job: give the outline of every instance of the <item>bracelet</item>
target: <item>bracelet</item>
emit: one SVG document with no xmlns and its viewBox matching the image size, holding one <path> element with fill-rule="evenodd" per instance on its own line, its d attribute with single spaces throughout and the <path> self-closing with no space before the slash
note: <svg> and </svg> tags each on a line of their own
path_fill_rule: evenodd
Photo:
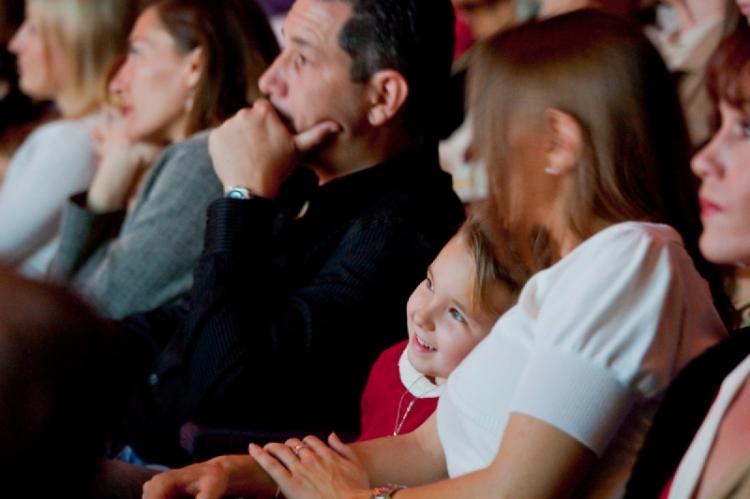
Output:
<svg viewBox="0 0 750 499">
<path fill-rule="evenodd" d="M 403 485 L 393 484 L 386 484 L 388 485 L 373 488 L 371 491 L 370 499 L 390 499 L 394 497 L 397 492 L 408 487 Z"/>
</svg>

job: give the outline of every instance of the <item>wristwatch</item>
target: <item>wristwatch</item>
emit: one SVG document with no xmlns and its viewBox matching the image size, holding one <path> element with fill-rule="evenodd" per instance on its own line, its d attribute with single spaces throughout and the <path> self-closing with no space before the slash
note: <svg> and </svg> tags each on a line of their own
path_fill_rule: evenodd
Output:
<svg viewBox="0 0 750 499">
<path fill-rule="evenodd" d="M 225 191 L 225 198 L 233 199 L 248 200 L 253 198 L 254 196 L 248 188 L 240 185 L 228 187 Z"/>
<path fill-rule="evenodd" d="M 370 499 L 389 499 L 393 498 L 398 491 L 403 489 L 407 487 L 402 485 L 392 484 L 386 484 L 388 485 L 377 487 L 371 489 L 371 494 Z"/>
</svg>

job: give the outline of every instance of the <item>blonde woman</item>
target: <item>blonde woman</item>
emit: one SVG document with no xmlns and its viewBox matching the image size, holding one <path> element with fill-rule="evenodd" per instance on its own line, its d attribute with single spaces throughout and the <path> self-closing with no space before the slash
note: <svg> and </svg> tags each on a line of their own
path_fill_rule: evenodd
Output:
<svg viewBox="0 0 750 499">
<path fill-rule="evenodd" d="M 23 92 L 35 99 L 53 100 L 62 118 L 37 129 L 22 145 L 12 158 L 0 194 L 0 262 L 21 268 L 22 273 L 37 275 L 44 272 L 54 251 L 54 240 L 64 203 L 70 194 L 86 188 L 91 180 L 94 170 L 93 144 L 90 133 L 101 103 L 99 98 L 104 73 L 114 56 L 124 50 L 128 31 L 135 13 L 135 2 L 130 0 L 111 0 L 106 2 L 83 0 L 27 0 L 25 20 L 9 44 L 9 49 L 17 56 L 20 85 Z"/>
</svg>

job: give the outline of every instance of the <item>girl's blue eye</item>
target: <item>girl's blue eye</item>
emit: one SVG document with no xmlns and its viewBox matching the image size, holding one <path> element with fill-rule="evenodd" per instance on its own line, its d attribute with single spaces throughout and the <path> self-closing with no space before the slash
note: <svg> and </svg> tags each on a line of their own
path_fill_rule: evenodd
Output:
<svg viewBox="0 0 750 499">
<path fill-rule="evenodd" d="M 465 318 L 460 311 L 452 307 L 449 311 L 452 317 L 456 320 L 464 324 L 466 324 L 466 320 Z"/>
<path fill-rule="evenodd" d="M 740 124 L 742 136 L 746 138 L 750 138 L 750 120 L 743 120 Z"/>
<path fill-rule="evenodd" d="M 433 288 L 433 285 L 431 280 L 430 277 L 426 277 L 425 280 L 426 287 L 430 290 L 434 289 Z"/>
</svg>

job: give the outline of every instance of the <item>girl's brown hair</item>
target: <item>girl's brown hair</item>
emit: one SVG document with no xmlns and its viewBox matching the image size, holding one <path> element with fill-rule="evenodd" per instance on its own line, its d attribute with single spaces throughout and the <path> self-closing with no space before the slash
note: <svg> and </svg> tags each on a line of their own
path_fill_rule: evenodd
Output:
<svg viewBox="0 0 750 499">
<path fill-rule="evenodd" d="M 518 205 L 532 201 L 524 198 L 523 189 L 509 190 L 510 171 L 522 171 L 522 165 L 509 165 L 507 139 L 510 127 L 524 121 L 541 120 L 547 110 L 556 109 L 574 117 L 582 131 L 584 146 L 564 208 L 570 228 L 582 241 L 597 232 L 597 220 L 615 223 L 632 220 L 671 224 L 682 236 L 687 249 L 700 272 L 710 283 L 716 304 L 728 322 L 732 313 L 717 269 L 704 260 L 698 249 L 698 240 L 701 230 L 696 180 L 688 167 L 691 149 L 682 112 L 673 82 L 659 54 L 636 25 L 622 18 L 594 10 L 581 10 L 546 20 L 527 24 L 492 38 L 478 52 L 470 79 L 470 105 L 474 116 L 475 148 L 488 166 L 492 184 L 489 216 L 496 217 L 497 225 L 506 229 L 522 250 L 520 254 L 534 254 L 540 257 L 529 263 L 534 271 L 553 263 L 560 256 L 554 248 L 543 256 L 531 241 L 542 242 L 537 246 L 549 250 L 551 241 L 536 236 L 544 232 L 528 226 Z M 526 176 L 526 180 L 538 186 L 558 180 L 546 175 Z"/>
<path fill-rule="evenodd" d="M 518 255 L 506 243 L 499 246 L 494 244 L 495 237 L 491 236 L 497 232 L 497 228 L 492 226 L 487 218 L 480 216 L 472 216 L 463 225 L 459 233 L 473 257 L 475 268 L 473 299 L 474 303 L 493 312 L 500 313 L 504 310 L 497 310 L 498 304 L 492 302 L 492 290 L 494 286 L 502 286 L 510 298 L 515 300 L 530 275 L 528 269 L 523 263 Z"/>
<path fill-rule="evenodd" d="M 203 73 L 197 88 L 185 133 L 190 134 L 219 124 L 261 95 L 257 85 L 259 77 L 279 53 L 278 43 L 262 9 L 252 0 L 157 0 L 148 2 L 146 6 L 155 6 L 160 20 L 176 42 L 178 49 L 186 53 L 198 47 L 203 48 L 204 66 Z"/>
</svg>

